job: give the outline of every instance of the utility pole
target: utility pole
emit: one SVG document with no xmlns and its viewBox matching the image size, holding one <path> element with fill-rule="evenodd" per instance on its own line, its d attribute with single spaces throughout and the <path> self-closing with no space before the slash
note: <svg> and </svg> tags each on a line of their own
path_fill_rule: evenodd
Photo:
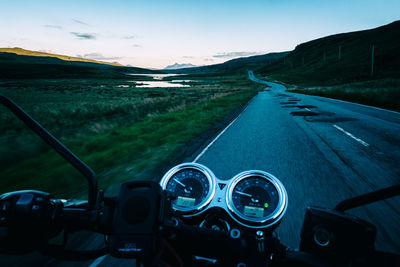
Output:
<svg viewBox="0 0 400 267">
<path fill-rule="evenodd" d="M 371 65 L 371 71 L 370 76 L 373 77 L 374 71 L 374 53 L 375 47 L 376 46 L 372 45 Z"/>
<path fill-rule="evenodd" d="M 343 46 L 339 45 L 338 52 L 338 58 L 339 62 L 341 59 L 341 47 Z"/>
</svg>

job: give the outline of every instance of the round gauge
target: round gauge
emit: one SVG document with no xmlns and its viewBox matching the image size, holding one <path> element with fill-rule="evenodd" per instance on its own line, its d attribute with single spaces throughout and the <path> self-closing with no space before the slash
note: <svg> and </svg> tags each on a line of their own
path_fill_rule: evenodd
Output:
<svg viewBox="0 0 400 267">
<path fill-rule="evenodd" d="M 167 172 L 161 180 L 160 184 L 164 190 L 173 191 L 176 195 L 176 199 L 172 202 L 173 209 L 180 212 L 185 215 L 188 215 L 197 213 L 204 209 L 211 201 L 215 192 L 215 176 L 208 168 L 200 164 L 192 163 L 183 163 L 173 168 Z"/>
<path fill-rule="evenodd" d="M 231 216 L 240 223 L 246 226 L 254 228 L 261 228 L 274 225 L 281 219 L 286 210 L 287 204 L 287 196 L 285 188 L 279 180 L 270 174 L 265 172 L 252 170 L 240 173 L 233 178 L 231 184 L 229 185 L 227 199 L 226 199 L 228 208 Z"/>
</svg>

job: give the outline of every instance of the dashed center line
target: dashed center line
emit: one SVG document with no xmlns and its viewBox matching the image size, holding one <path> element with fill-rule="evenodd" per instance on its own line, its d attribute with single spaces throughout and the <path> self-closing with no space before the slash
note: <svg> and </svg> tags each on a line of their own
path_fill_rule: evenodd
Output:
<svg viewBox="0 0 400 267">
<path fill-rule="evenodd" d="M 367 147 L 370 145 L 367 143 L 361 139 L 356 137 L 352 134 L 346 131 L 342 128 L 334 124 L 333 127 L 334 127 L 348 136 L 360 143 L 366 147 Z"/>
</svg>

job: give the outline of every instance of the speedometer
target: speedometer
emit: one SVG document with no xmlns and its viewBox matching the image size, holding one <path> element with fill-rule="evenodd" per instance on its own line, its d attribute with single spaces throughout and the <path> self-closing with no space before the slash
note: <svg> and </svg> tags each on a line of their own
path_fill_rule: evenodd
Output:
<svg viewBox="0 0 400 267">
<path fill-rule="evenodd" d="M 208 168 L 200 164 L 194 163 L 183 163 L 173 168 L 166 173 L 161 180 L 160 184 L 163 189 L 174 192 L 176 195 L 176 199 L 172 202 L 173 209 L 185 215 L 195 214 L 203 210 L 211 201 L 215 193 L 215 176 Z"/>
<path fill-rule="evenodd" d="M 253 170 L 240 173 L 234 177 L 228 189 L 227 200 L 228 209 L 232 217 L 240 223 L 246 226 L 256 228 L 271 226 L 277 223 L 281 219 L 287 208 L 287 194 L 285 188 L 279 180 L 270 174 L 262 171 L 257 171 Z"/>
</svg>

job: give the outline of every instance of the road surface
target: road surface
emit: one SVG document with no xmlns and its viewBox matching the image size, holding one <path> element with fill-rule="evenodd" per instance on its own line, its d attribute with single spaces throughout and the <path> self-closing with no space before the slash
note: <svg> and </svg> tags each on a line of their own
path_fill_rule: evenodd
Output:
<svg viewBox="0 0 400 267">
<path fill-rule="evenodd" d="M 333 207 L 339 202 L 347 198 L 398 183 L 400 182 L 400 113 L 393 112 L 356 104 L 320 97 L 285 92 L 285 87 L 279 84 L 262 81 L 254 77 L 253 73 L 249 72 L 250 79 L 268 86 L 251 100 L 246 109 L 215 139 L 199 153 L 193 155 L 192 160 L 207 166 L 221 179 L 229 179 L 239 172 L 250 169 L 260 169 L 271 173 L 282 181 L 288 192 L 289 202 L 286 214 L 277 230 L 283 243 L 291 247 L 298 247 L 300 241 L 299 237 L 306 207 L 310 205 Z M 400 253 L 400 203 L 399 197 L 351 210 L 351 212 L 375 224 L 378 228 L 376 247 L 382 250 Z M 118 260 L 108 256 L 85 264 L 95 266 L 106 266 L 116 264 L 131 265 L 132 261 Z"/>
</svg>

